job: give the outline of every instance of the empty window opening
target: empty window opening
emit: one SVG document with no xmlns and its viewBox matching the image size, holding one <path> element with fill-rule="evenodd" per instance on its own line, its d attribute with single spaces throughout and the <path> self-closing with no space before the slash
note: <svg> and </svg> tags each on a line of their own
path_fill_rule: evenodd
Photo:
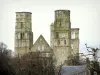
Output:
<svg viewBox="0 0 100 75">
<path fill-rule="evenodd" d="M 44 46 L 43 44 L 42 49 L 44 52 Z"/>
<path fill-rule="evenodd" d="M 59 26 L 61 26 L 61 20 L 60 18 L 60 22 Z"/>
<path fill-rule="evenodd" d="M 59 33 L 57 31 L 56 33 L 56 38 L 60 37 L 59 36 Z"/>
<path fill-rule="evenodd" d="M 71 37 L 73 39 L 75 39 L 75 32 L 72 32 Z"/>
<path fill-rule="evenodd" d="M 24 33 L 21 33 L 20 35 L 20 39 L 23 39 L 24 37 Z"/>
<path fill-rule="evenodd" d="M 40 51 L 40 46 L 38 46 L 38 51 Z"/>
<path fill-rule="evenodd" d="M 20 39 L 22 39 L 23 34 L 21 33 Z"/>
<path fill-rule="evenodd" d="M 66 44 L 66 40 L 64 40 L 64 44 Z"/>
</svg>

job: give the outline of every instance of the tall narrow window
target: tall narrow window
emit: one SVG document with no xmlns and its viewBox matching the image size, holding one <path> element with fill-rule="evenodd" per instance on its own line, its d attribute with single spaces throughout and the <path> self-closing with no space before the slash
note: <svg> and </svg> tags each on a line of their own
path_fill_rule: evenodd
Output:
<svg viewBox="0 0 100 75">
<path fill-rule="evenodd" d="M 21 32 L 20 37 L 21 40 L 23 36 L 23 35 Z"/>
<path fill-rule="evenodd" d="M 44 51 L 44 44 L 42 47 L 42 51 Z"/>
<path fill-rule="evenodd" d="M 71 39 L 75 39 L 75 32 L 72 32 L 71 35 Z"/>
<path fill-rule="evenodd" d="M 59 33 L 57 31 L 56 33 L 56 38 L 60 37 L 59 36 Z"/>
<path fill-rule="evenodd" d="M 60 18 L 60 22 L 59 26 L 61 26 L 61 20 Z"/>
<path fill-rule="evenodd" d="M 28 36 L 26 32 L 24 37 L 26 38 L 24 39 L 28 39 Z"/>
<path fill-rule="evenodd" d="M 72 44 L 71 43 L 71 48 L 74 49 L 74 45 Z"/>
<path fill-rule="evenodd" d="M 38 46 L 38 51 L 40 51 L 40 46 Z"/>
<path fill-rule="evenodd" d="M 66 44 L 66 40 L 64 40 L 64 44 Z"/>
<path fill-rule="evenodd" d="M 20 39 L 23 39 L 24 37 L 24 33 L 20 33 Z"/>
<path fill-rule="evenodd" d="M 17 35 L 17 39 L 20 39 L 20 35 L 21 36 L 19 32 Z"/>
</svg>

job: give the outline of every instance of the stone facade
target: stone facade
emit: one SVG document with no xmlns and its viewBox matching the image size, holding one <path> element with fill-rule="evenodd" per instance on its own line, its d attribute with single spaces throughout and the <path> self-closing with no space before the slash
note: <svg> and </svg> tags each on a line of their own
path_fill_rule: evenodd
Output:
<svg viewBox="0 0 100 75">
<path fill-rule="evenodd" d="M 79 28 L 71 28 L 70 15 L 70 10 L 56 10 L 55 13 L 55 17 L 54 24 L 53 22 L 50 26 L 50 32 L 51 30 L 50 37 L 50 47 L 49 45 L 46 41 L 42 35 L 40 35 L 40 36 L 34 44 L 33 43 L 33 36 L 31 20 L 31 12 L 16 12 L 16 19 L 15 36 L 15 48 L 16 54 L 23 54 L 29 52 L 41 52 L 41 55 L 44 57 L 49 57 L 53 56 L 53 58 L 55 61 L 55 66 L 59 66 L 63 64 L 69 65 L 67 63 L 72 55 L 78 54 L 79 50 Z M 70 34 L 72 34 L 75 33 L 75 38 L 71 38 L 74 36 Z"/>
<path fill-rule="evenodd" d="M 42 35 L 40 35 L 36 42 L 34 44 L 31 49 L 31 52 L 40 52 L 42 57 L 49 57 L 53 56 L 52 53 L 53 55 L 52 51 L 53 52 L 52 48 L 51 48 Z"/>
<path fill-rule="evenodd" d="M 78 56 L 79 50 L 79 28 L 71 28 L 70 15 L 70 10 L 56 10 L 55 13 L 55 19 L 54 23 L 51 24 L 51 36 L 50 34 L 51 42 L 50 40 L 51 46 L 52 48 L 56 59 L 56 63 L 55 61 L 56 66 L 58 66 L 62 64 L 70 65 L 68 63 L 72 64 L 70 63 L 72 62 L 68 60 L 70 60 L 75 56 L 79 57 Z"/>
<path fill-rule="evenodd" d="M 71 54 L 71 27 L 70 23 L 71 25 L 70 20 L 70 11 L 68 10 L 56 10 L 55 13 L 55 19 L 54 24 L 51 25 L 51 46 L 53 49 L 56 60 L 56 64 L 55 62 L 56 66 L 63 64 L 67 61 L 68 61 L 68 59 Z"/>
<path fill-rule="evenodd" d="M 33 13 L 29 12 L 16 12 L 16 20 L 15 33 L 15 48 L 16 54 L 23 54 L 29 52 L 29 51 L 31 48 L 33 44 L 33 34 L 32 29 L 31 18 L 31 14 Z"/>
</svg>

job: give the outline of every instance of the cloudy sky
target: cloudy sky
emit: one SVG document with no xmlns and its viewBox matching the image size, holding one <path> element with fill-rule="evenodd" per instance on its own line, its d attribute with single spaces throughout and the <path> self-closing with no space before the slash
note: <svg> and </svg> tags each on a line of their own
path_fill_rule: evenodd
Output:
<svg viewBox="0 0 100 75">
<path fill-rule="evenodd" d="M 80 36 L 79 34 L 80 40 L 80 52 L 86 52 L 86 49 L 84 44 L 86 43 L 90 46 L 99 47 L 100 45 L 100 26 L 100 0 L 0 0 L 0 33 L 0 42 L 3 42 L 8 45 L 8 48 L 14 50 L 14 40 L 15 22 L 15 12 L 19 12 L 23 11 L 32 12 L 32 27 L 34 35 L 34 43 L 39 36 L 41 34 L 43 35 L 49 44 L 50 44 L 50 25 L 54 20 L 54 11 L 58 9 L 67 9 L 71 10 L 71 26 L 76 28 L 80 28 Z"/>
</svg>

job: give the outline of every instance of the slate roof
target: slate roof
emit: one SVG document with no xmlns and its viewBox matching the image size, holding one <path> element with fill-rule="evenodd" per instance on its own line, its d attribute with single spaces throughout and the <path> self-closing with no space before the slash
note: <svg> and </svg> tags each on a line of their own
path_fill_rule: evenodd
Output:
<svg viewBox="0 0 100 75">
<path fill-rule="evenodd" d="M 80 73 L 82 73 L 86 71 L 86 66 L 62 66 L 60 73 L 62 75 L 76 75 Z"/>
</svg>

